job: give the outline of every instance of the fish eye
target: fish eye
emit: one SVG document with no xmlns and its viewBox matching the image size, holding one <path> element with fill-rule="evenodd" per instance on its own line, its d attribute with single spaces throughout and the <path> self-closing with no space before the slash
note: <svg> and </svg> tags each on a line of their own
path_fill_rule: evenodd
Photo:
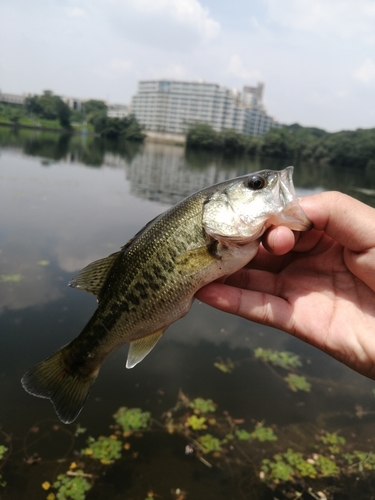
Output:
<svg viewBox="0 0 375 500">
<path fill-rule="evenodd" d="M 258 190 L 262 189 L 265 185 L 266 184 L 266 180 L 262 176 L 258 175 L 253 175 L 248 178 L 246 182 L 247 187 L 254 190 Z"/>
</svg>

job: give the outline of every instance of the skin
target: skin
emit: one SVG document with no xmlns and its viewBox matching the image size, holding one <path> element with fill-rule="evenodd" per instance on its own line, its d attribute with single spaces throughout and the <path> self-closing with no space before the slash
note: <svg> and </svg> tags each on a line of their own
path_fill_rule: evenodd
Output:
<svg viewBox="0 0 375 500">
<path fill-rule="evenodd" d="M 281 329 L 318 348 L 365 376 L 375 379 L 375 209 L 341 193 L 335 192 L 327 192 L 301 199 L 300 204 L 314 225 L 314 229 L 305 233 L 295 233 L 284 227 L 270 228 L 264 236 L 257 256 L 244 268 L 226 279 L 224 283 L 213 282 L 202 289 L 195 295 L 199 300 L 219 309 L 265 325 Z"/>
</svg>

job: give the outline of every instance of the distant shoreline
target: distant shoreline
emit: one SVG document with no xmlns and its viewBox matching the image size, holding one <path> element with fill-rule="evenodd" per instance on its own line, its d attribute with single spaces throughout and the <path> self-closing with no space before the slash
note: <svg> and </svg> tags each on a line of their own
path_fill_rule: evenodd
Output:
<svg viewBox="0 0 375 500">
<path fill-rule="evenodd" d="M 0 126 L 3 126 L 17 130 L 18 129 L 25 129 L 42 131 L 46 131 L 58 133 L 63 134 L 82 135 L 86 135 L 95 136 L 99 137 L 99 135 L 93 132 L 84 132 L 81 128 L 80 130 L 70 129 L 72 130 L 59 128 L 41 126 L 33 125 L 15 124 L 4 122 L 0 122 Z"/>
<path fill-rule="evenodd" d="M 93 132 L 86 132 L 81 129 L 79 130 L 71 129 L 71 130 L 59 128 L 31 125 L 18 124 L 16 125 L 12 123 L 2 122 L 0 120 L 0 126 L 11 128 L 16 130 L 19 129 L 25 129 L 41 131 L 53 132 L 63 134 L 80 135 L 84 135 L 96 137 L 100 137 L 100 134 Z M 186 146 L 186 135 L 182 134 L 178 134 L 163 132 L 157 132 L 144 130 L 145 138 L 145 142 L 161 143 L 166 144 L 182 146 Z"/>
</svg>

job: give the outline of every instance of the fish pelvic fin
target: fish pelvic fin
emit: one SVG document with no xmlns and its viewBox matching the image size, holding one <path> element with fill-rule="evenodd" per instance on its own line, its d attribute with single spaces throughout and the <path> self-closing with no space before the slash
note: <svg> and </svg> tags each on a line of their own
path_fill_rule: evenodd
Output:
<svg viewBox="0 0 375 500">
<path fill-rule="evenodd" d="M 162 329 L 144 337 L 137 340 L 131 342 L 128 353 L 126 368 L 132 368 L 144 359 L 147 355 L 154 347 L 163 334 L 165 329 Z"/>
<path fill-rule="evenodd" d="M 24 375 L 21 381 L 24 389 L 29 393 L 35 396 L 43 398 L 50 399 L 60 420 L 64 423 L 71 423 L 77 418 L 83 407 L 92 386 L 95 381 L 98 374 L 98 370 L 94 372 L 91 376 L 83 376 L 76 370 L 73 371 L 65 362 L 64 347 L 48 358 L 35 366 Z"/>
</svg>

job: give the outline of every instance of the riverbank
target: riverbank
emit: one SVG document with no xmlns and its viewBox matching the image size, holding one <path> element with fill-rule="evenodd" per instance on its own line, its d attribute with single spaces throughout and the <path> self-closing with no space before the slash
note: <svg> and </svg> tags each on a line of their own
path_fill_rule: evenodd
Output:
<svg viewBox="0 0 375 500">
<path fill-rule="evenodd" d="M 146 135 L 145 141 L 150 142 L 165 144 L 169 144 L 181 146 L 185 146 L 186 142 L 186 134 L 179 134 L 163 132 L 159 132 L 144 130 L 144 132 Z"/>
<path fill-rule="evenodd" d="M 51 121 L 51 125 L 43 123 L 39 125 L 34 123 L 19 123 L 15 124 L 9 121 L 5 121 L 0 117 L 0 126 L 11 128 L 16 130 L 19 129 L 23 129 L 43 131 L 52 132 L 63 134 L 85 134 L 93 136 L 100 136 L 94 132 L 91 126 L 83 125 L 73 125 L 71 129 L 65 129 L 54 125 L 55 121 Z M 48 120 L 43 120 L 45 122 Z"/>
</svg>

